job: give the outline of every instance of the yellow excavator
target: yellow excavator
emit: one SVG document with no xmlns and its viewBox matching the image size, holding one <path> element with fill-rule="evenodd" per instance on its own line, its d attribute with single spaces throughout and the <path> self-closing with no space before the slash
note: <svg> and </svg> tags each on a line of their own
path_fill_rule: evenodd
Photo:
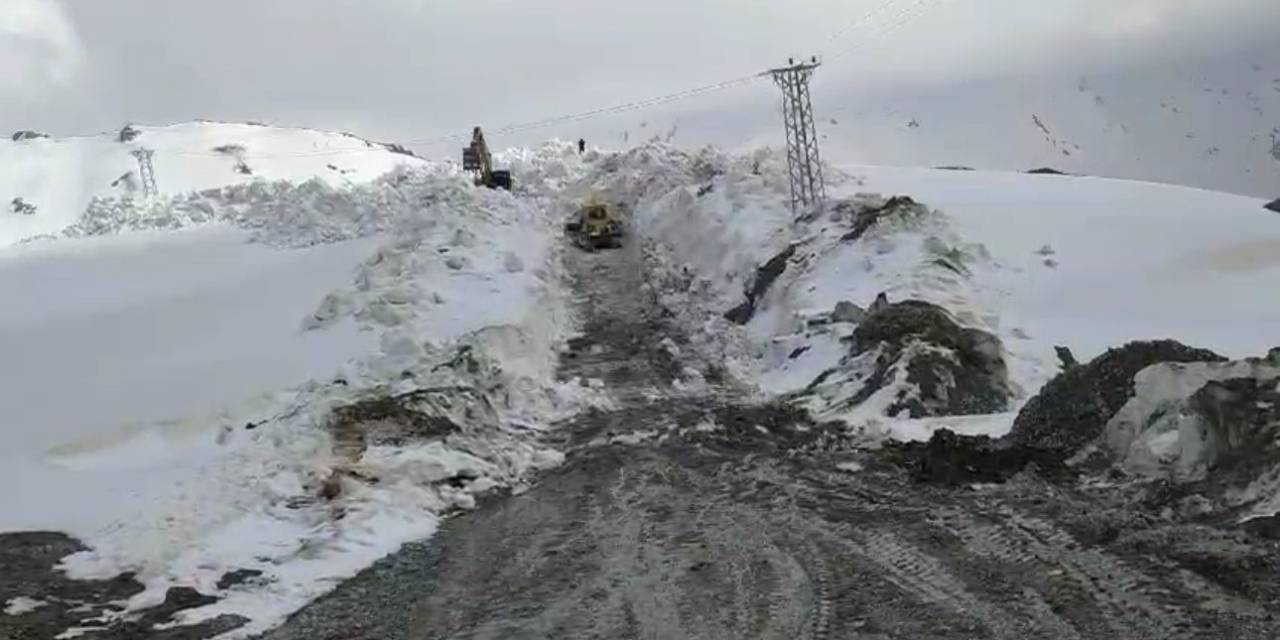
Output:
<svg viewBox="0 0 1280 640">
<path fill-rule="evenodd" d="M 512 187 L 511 174 L 509 170 L 494 170 L 492 164 L 492 157 L 486 143 L 480 127 L 476 126 L 473 130 L 473 136 L 471 144 L 463 149 L 463 169 L 474 174 L 474 183 L 478 186 L 484 186 L 491 189 L 500 188 L 510 191 Z"/>
<path fill-rule="evenodd" d="M 565 226 L 566 231 L 580 247 L 592 251 L 603 248 L 616 248 L 620 246 L 623 230 L 621 223 L 607 205 L 593 198 L 582 205 Z"/>
</svg>

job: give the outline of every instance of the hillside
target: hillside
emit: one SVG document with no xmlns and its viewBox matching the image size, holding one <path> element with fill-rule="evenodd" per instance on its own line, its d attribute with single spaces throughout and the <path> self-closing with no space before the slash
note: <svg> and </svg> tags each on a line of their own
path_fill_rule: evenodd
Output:
<svg viewBox="0 0 1280 640">
<path fill-rule="evenodd" d="M 1060 370 L 1056 347 L 1068 347 L 1082 362 L 1130 340 L 1167 338 L 1204 346 L 1233 357 L 1256 356 L 1275 346 L 1280 306 L 1263 293 L 1280 274 L 1280 217 L 1265 208 L 1263 200 L 1174 186 L 1095 178 L 844 165 L 831 192 L 830 214 L 794 221 L 785 208 L 785 183 L 764 181 L 745 160 L 670 155 L 665 159 L 685 171 L 706 164 L 715 167 L 693 186 L 667 194 L 639 210 L 646 231 L 659 245 L 657 267 L 690 286 L 687 291 L 672 291 L 670 306 L 712 318 L 737 307 L 761 278 L 757 268 L 773 263 L 774 278 L 752 298 L 751 312 L 739 330 L 722 317 L 699 332 L 713 350 L 736 351 L 740 369 L 771 392 L 796 393 L 840 364 L 857 321 L 883 292 L 889 301 L 922 300 L 942 306 L 963 326 L 995 335 L 1013 390 L 1010 412 L 988 418 L 894 422 L 879 408 L 864 408 L 844 416 L 873 431 L 926 439 L 939 424 L 1000 435 L 1009 429 L 1015 410 Z M 835 313 L 838 302 L 853 305 L 842 319 Z M 845 398 L 826 397 L 821 411 Z M 908 199 L 895 206 L 894 195 Z"/>
<path fill-rule="evenodd" d="M 162 194 L 177 194 L 249 182 L 255 179 L 301 181 L 315 177 L 334 187 L 371 181 L 399 165 L 420 166 L 423 161 L 348 134 L 248 124 L 197 122 L 163 126 L 130 126 L 124 136 L 124 129 L 89 137 L 59 138 L 0 139 L 0 204 L 0 245 L 40 235 L 55 234 L 76 221 L 94 197 L 115 197 L 139 192 L 138 164 L 129 151 L 140 148 L 152 149 L 157 187 Z M 19 213 L 13 209 L 16 199 L 33 208 Z"/>
<path fill-rule="evenodd" d="M 1054 487 L 1072 514 L 1104 509 L 1122 529 L 1145 474 L 1185 449 L 1188 469 L 1230 446 L 1196 448 L 1184 422 L 1155 416 L 1154 405 L 1198 407 L 1190 395 L 1209 380 L 1242 387 L 1274 375 L 1274 365 L 1242 360 L 1276 346 L 1280 299 L 1268 294 L 1280 273 L 1280 218 L 1258 199 L 1156 184 L 1079 177 L 863 166 L 828 167 L 828 206 L 796 216 L 789 209 L 784 155 L 766 148 L 739 154 L 650 143 L 614 152 L 554 142 L 501 154 L 517 185 L 513 192 L 478 189 L 452 165 L 420 162 L 339 134 L 201 123 L 143 131 L 156 145 L 161 197 L 67 204 L 105 194 L 100 179 L 129 166 L 127 146 L 109 139 L 21 141 L 5 148 L 61 160 L 46 165 L 12 164 L 47 210 L 4 216 L 9 243 L 0 250 L 1 327 L 0 402 L 6 412 L 0 482 L 25 489 L 0 494 L 0 555 L 30 543 L 43 558 L 0 580 L 0 624 L 40 624 L 51 636 L 99 617 L 116 632 L 174 624 L 189 638 L 256 634 L 347 596 L 374 616 L 322 615 L 323 637 L 350 637 L 356 623 L 418 628 L 400 619 L 442 602 L 478 617 L 582 607 L 493 607 L 480 593 L 581 602 L 590 592 L 620 588 L 611 567 L 662 552 L 672 565 L 762 572 L 793 586 L 777 630 L 807 616 L 813 562 L 850 596 L 878 602 L 895 587 L 961 618 L 984 606 L 983 624 L 1050 629 L 1065 616 L 1095 637 L 1148 637 L 1206 613 L 1189 604 L 1166 616 L 1148 605 L 1169 583 L 1130 595 L 1128 569 L 1071 577 L 1098 590 L 1085 599 L 1047 590 L 1016 604 L 946 574 L 948 598 L 931 601 L 915 570 L 958 557 L 957 549 L 914 550 L 947 529 L 978 537 L 986 519 L 1038 510 L 1056 477 L 1031 477 L 993 492 L 1006 471 L 963 466 L 954 495 L 923 489 L 885 457 L 943 432 L 1061 436 L 1056 423 L 1016 426 L 1078 402 L 1053 400 L 1073 379 L 1108 372 L 1101 396 L 1128 400 L 1136 374 L 1143 395 L 1130 407 L 1104 406 L 1076 440 L 1114 440 L 1135 483 L 1102 495 L 1084 494 L 1072 479 Z M 584 253 L 564 237 L 562 224 L 584 198 L 609 201 L 629 227 L 622 250 Z M 1107 369 L 1112 346 L 1160 337 L 1214 350 L 1234 363 Z M 1266 519 L 1280 507 L 1280 488 L 1256 473 L 1212 496 L 1215 534 L 1234 535 L 1237 515 Z M 1054 532 L 1035 556 L 1129 567 L 1154 560 L 1128 547 L 1082 546 Z M 724 615 L 766 610 L 755 580 L 736 572 L 732 588 L 757 599 Z M 609 596 L 610 616 L 584 615 L 583 630 L 623 620 L 626 598 Z M 709 525 L 685 531 L 672 506 L 710 509 Z M 439 531 L 452 555 L 423 564 L 421 544 Z M 229 141 L 246 146 L 241 158 L 184 152 Z M 850 521 L 876 523 L 876 539 L 841 541 Z M 915 614 L 882 622 L 906 638 L 925 619 Z M 73 197 L 52 188 L 64 175 L 89 175 Z M 361 591 L 372 582 L 395 598 L 428 598 L 399 606 Z M 1209 353 L 1159 345 L 1163 361 Z M 1142 600 L 1142 607 L 1111 610 L 1115 591 Z M 1040 514 L 1049 527 L 1079 527 L 1058 513 Z M 1017 582 L 1026 572 L 998 567 L 999 580 Z M 82 606 L 58 595 L 93 588 Z M 758 499 L 738 493 L 745 486 L 780 493 Z M 605 554 L 582 568 L 559 559 Z M 1192 541 L 1202 522 L 1168 535 Z M 853 561 L 866 564 L 852 579 L 838 571 Z M 668 587 L 696 590 L 680 571 Z M 703 546 L 682 543 L 689 535 L 714 536 Z M 450 617 L 432 614 L 424 624 L 447 627 Z M 367 568 L 386 556 L 396 571 Z M 1099 631 L 1093 606 L 1111 615 Z M 1008 554 L 1004 546 L 962 552 Z"/>
</svg>

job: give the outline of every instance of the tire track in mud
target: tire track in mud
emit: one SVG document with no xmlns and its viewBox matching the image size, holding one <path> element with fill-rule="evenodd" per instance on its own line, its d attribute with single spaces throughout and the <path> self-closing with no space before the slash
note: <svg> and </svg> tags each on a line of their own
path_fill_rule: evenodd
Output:
<svg viewBox="0 0 1280 640">
<path fill-rule="evenodd" d="M 968 592 L 963 583 L 951 574 L 941 562 L 891 532 L 875 529 L 857 534 L 855 548 L 882 569 L 889 581 L 928 604 L 944 607 L 975 618 L 989 631 L 988 637 L 1012 639 L 1021 636 L 1015 630 L 1016 624 L 1002 611 Z"/>
<path fill-rule="evenodd" d="M 1084 547 L 1069 534 L 1044 521 L 1005 508 L 992 515 L 991 522 L 981 523 L 968 514 L 953 511 L 941 514 L 939 520 L 974 554 L 1015 566 L 1033 564 L 1043 573 L 1069 581 L 1068 596 L 1084 609 L 1094 608 L 1106 623 L 1108 632 L 1127 638 L 1189 639 L 1196 637 L 1190 630 L 1193 626 L 1180 607 L 1160 603 L 1174 599 L 1169 592 L 1155 585 L 1154 580 L 1097 549 Z M 1091 626 L 1087 617 L 1074 620 L 1077 625 Z M 1035 601 L 1043 603 L 1043 596 L 1036 592 Z"/>
</svg>

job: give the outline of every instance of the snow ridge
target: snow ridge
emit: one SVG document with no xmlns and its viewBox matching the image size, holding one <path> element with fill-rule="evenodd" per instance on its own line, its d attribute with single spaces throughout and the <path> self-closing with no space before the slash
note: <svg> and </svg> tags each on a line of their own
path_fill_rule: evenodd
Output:
<svg viewBox="0 0 1280 640">
<path fill-rule="evenodd" d="M 223 598 L 216 604 L 183 612 L 178 622 L 195 622 L 231 612 L 251 621 L 227 637 L 244 637 L 262 631 L 406 541 L 428 537 L 445 514 L 474 506 L 477 495 L 501 486 L 517 491 L 529 473 L 560 463 L 561 455 L 539 441 L 545 426 L 595 400 L 598 392 L 554 379 L 557 352 L 574 327 L 558 247 L 559 220 L 542 210 L 538 200 L 474 187 L 447 168 L 402 168 L 369 183 L 337 187 L 315 178 L 301 183 L 256 181 L 172 197 L 98 199 L 60 239 L 15 248 L 24 260 L 60 259 L 65 250 L 82 251 L 89 261 L 104 241 L 152 248 L 213 237 L 254 245 L 270 270 L 280 257 L 306 252 L 370 248 L 346 278 L 292 317 L 297 338 L 351 335 L 374 348 L 321 376 L 202 411 L 119 424 L 84 424 L 37 459 L 4 466 L 21 475 L 31 467 L 69 486 L 91 476 L 103 490 L 81 490 L 78 500 L 120 504 L 91 514 L 49 513 L 50 522 L 23 525 L 69 530 L 92 549 L 66 558 L 63 568 L 74 578 L 92 578 L 134 571 L 146 587 L 119 616 L 161 603 L 169 587 L 186 586 Z M 438 436 L 412 434 L 353 447 L 334 420 L 346 407 L 422 393 L 443 398 L 441 407 L 474 407 L 466 412 L 439 409 L 457 431 Z M 170 269 L 215 279 L 227 264 L 170 264 Z M 238 568 L 262 574 L 228 590 L 216 586 L 223 575 Z M 257 307 L 262 301 L 245 298 L 206 312 L 233 319 L 239 306 Z M 173 300 L 158 298 L 157 318 L 173 312 Z M 219 337 L 196 334 L 193 343 Z"/>
</svg>

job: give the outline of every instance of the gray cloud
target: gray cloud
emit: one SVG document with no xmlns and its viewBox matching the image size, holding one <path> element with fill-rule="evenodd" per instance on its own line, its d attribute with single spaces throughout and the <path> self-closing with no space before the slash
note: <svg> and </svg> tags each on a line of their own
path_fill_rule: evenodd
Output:
<svg viewBox="0 0 1280 640">
<path fill-rule="evenodd" d="M 26 93 L 38 92 L 70 82 L 78 72 L 83 58 L 79 40 L 70 21 L 60 5 L 46 0 L 6 0 L 5 6 L 0 8 L 0 95 L 13 103 L 24 101 Z"/>
<path fill-rule="evenodd" d="M 1019 86 L 1036 88 L 1046 98 L 1084 75 L 1135 75 L 1280 46 L 1272 30 L 1280 21 L 1280 4 L 1264 0 L 889 0 L 647 0 L 643 2 L 588 0 L 526 0 L 515 2 L 464 0 L 225 0 L 205 2 L 5 0 L 0 10 L 0 55 L 0 114 L 9 129 L 38 128 L 65 135 L 106 130 L 127 121 L 162 123 L 196 118 L 254 120 L 355 131 L 373 138 L 415 140 L 468 131 L 470 125 L 520 122 L 651 97 L 760 70 L 793 56 L 821 52 L 828 61 L 814 84 L 820 110 L 837 113 L 869 112 L 868 103 L 960 99 L 971 109 L 982 109 L 980 86 L 1002 106 L 1016 101 Z M 678 143 L 776 141 L 776 97 L 766 81 L 754 86 L 656 109 L 514 136 L 504 142 L 521 143 L 552 135 L 633 141 L 676 126 Z M 887 157 L 927 163 L 938 145 L 907 144 L 919 155 L 901 153 L 892 132 L 871 129 L 880 118 L 862 117 L 860 124 Z M 1184 87 L 1171 82 L 1135 84 L 1135 104 Z M 990 156 L 998 163 L 1024 162 L 1032 153 L 1018 144 Z M 968 140 L 965 118 L 941 118 L 952 131 L 936 140 Z M 1214 111 L 1202 109 L 1203 129 L 1213 128 Z M 452 156 L 452 144 L 422 150 Z M 860 144 L 837 136 L 831 144 Z"/>
</svg>

